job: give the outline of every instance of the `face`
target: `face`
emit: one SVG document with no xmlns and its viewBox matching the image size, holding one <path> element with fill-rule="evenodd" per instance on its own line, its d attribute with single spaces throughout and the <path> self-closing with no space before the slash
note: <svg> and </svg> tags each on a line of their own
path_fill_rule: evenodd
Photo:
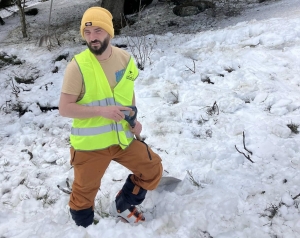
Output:
<svg viewBox="0 0 300 238">
<path fill-rule="evenodd" d="M 84 37 L 87 43 L 87 45 L 91 52 L 96 55 L 102 55 L 103 53 L 107 48 L 109 44 L 110 40 L 110 36 L 106 31 L 99 27 L 93 26 L 89 26 L 84 28 Z"/>
</svg>

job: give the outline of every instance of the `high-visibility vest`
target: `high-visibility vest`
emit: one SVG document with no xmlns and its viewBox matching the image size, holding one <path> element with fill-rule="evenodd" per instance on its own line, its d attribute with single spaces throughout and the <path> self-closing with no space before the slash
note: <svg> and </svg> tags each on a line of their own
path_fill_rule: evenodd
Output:
<svg viewBox="0 0 300 238">
<path fill-rule="evenodd" d="M 134 89 L 134 82 L 138 75 L 138 70 L 132 58 L 130 59 L 123 76 L 113 90 L 111 88 L 104 72 L 96 57 L 87 49 L 74 57 L 82 74 L 85 87 L 85 93 L 82 99 L 76 103 L 85 106 L 107 106 L 111 105 L 128 106 L 132 104 Z M 73 121 L 70 138 L 71 145 L 76 150 L 90 151 L 103 149 L 115 145 L 120 145 L 123 150 L 132 142 L 134 136 L 130 131 L 128 122 L 122 120 L 117 123 L 113 120 L 98 116 L 97 117 L 82 119 L 74 119 Z"/>
</svg>

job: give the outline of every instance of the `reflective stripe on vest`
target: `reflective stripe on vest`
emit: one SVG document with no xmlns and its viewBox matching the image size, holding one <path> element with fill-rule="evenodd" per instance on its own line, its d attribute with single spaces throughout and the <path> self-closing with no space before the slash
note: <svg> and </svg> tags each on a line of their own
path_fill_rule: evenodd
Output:
<svg viewBox="0 0 300 238">
<path fill-rule="evenodd" d="M 83 136 L 91 136 L 99 134 L 108 133 L 106 132 L 116 131 L 118 132 L 123 131 L 123 128 L 121 124 L 110 124 L 108 125 L 95 128 L 71 128 L 71 133 L 72 135 Z M 134 137 L 133 133 L 130 132 L 132 131 L 125 131 L 127 138 L 132 138 Z"/>
<path fill-rule="evenodd" d="M 109 85 L 103 70 L 94 55 L 87 49 L 87 50 L 74 57 L 82 74 L 86 91 L 82 99 L 76 103 L 85 106 L 109 106 L 113 105 L 124 106 L 132 105 L 134 81 L 138 74 L 138 71 L 132 57 L 130 60 L 123 76 L 120 81 L 112 91 Z M 119 144 L 124 150 L 132 141 L 135 136 L 131 133 L 129 124 L 124 119 L 117 123 L 113 120 L 101 117 L 92 117 L 94 118 L 78 119 L 74 118 L 71 132 L 70 141 L 72 146 L 77 150 L 97 150 L 106 148 L 112 145 Z M 125 110 L 123 113 L 128 114 L 131 112 Z"/>
<path fill-rule="evenodd" d="M 114 105 L 123 106 L 119 103 L 115 102 L 114 98 L 106 98 L 106 99 L 94 101 L 86 104 L 82 104 L 82 105 L 87 106 L 105 106 Z"/>
</svg>

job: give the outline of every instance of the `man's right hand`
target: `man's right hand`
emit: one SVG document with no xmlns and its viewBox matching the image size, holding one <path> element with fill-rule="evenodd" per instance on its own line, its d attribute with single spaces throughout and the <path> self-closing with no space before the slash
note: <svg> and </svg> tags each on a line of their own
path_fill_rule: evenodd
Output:
<svg viewBox="0 0 300 238">
<path fill-rule="evenodd" d="M 100 112 L 100 116 L 104 117 L 108 119 L 114 120 L 114 121 L 118 122 L 124 119 L 125 117 L 124 113 L 121 111 L 132 111 L 132 109 L 128 107 L 120 106 L 103 106 L 105 107 L 101 107 Z"/>
<path fill-rule="evenodd" d="M 59 105 L 59 112 L 61 116 L 72 118 L 78 118 L 82 119 L 87 118 L 98 117 L 100 116 L 118 122 L 126 117 L 122 111 L 132 111 L 132 109 L 128 107 L 120 106 L 90 106 L 92 107 L 76 104 L 78 96 L 62 93 L 61 94 Z"/>
</svg>

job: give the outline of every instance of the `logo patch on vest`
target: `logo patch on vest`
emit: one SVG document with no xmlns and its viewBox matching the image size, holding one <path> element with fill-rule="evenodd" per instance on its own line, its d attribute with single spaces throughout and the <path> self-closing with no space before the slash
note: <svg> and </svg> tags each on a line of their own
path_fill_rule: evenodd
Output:
<svg viewBox="0 0 300 238">
<path fill-rule="evenodd" d="M 87 22 L 86 21 L 85 26 L 92 26 L 92 22 Z"/>
<path fill-rule="evenodd" d="M 132 71 L 129 71 L 128 76 L 127 74 L 126 79 L 133 81 L 135 81 L 135 79 Z"/>
</svg>

